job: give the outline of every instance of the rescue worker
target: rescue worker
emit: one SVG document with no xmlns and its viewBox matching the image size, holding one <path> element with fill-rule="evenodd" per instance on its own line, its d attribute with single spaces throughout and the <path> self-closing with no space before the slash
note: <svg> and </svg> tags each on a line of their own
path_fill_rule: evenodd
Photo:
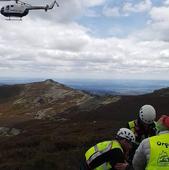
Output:
<svg viewBox="0 0 169 170">
<path fill-rule="evenodd" d="M 157 128 L 159 132 L 159 134 L 155 136 L 144 139 L 140 144 L 135 154 L 132 162 L 133 164 L 134 170 L 169 170 L 169 116 L 164 115 L 158 120 L 157 124 Z"/>
<path fill-rule="evenodd" d="M 101 142 L 90 148 L 85 154 L 86 168 L 82 168 L 88 170 L 94 170 L 92 169 L 99 170 L 126 170 L 129 168 L 129 164 L 127 162 L 129 150 L 130 150 L 132 146 L 132 142 L 135 142 L 135 137 L 132 131 L 126 128 L 121 128 L 117 133 L 114 140 Z"/>
<path fill-rule="evenodd" d="M 156 135 L 156 125 L 154 119 L 155 121 L 156 116 L 156 112 L 153 106 L 149 105 L 144 105 L 140 108 L 138 118 L 135 120 L 128 122 L 127 127 L 128 128 L 135 134 L 136 141 L 133 145 L 131 152 L 130 150 L 129 158 L 128 162 L 131 164 L 132 164 L 132 160 L 136 150 L 143 139 L 144 139 L 148 137 Z"/>
<path fill-rule="evenodd" d="M 145 105 L 140 108 L 138 119 L 128 122 L 127 127 L 128 128 L 135 134 L 136 140 L 136 144 L 138 144 L 139 145 L 142 140 L 148 137 L 156 135 L 156 126 L 154 121 L 156 117 L 156 112 L 153 106 L 149 105 Z"/>
</svg>

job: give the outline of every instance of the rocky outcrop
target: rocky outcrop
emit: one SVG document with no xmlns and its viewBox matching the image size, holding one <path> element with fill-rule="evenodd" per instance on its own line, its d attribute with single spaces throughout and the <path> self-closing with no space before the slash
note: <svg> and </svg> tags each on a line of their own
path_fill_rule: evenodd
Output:
<svg viewBox="0 0 169 170">
<path fill-rule="evenodd" d="M 20 134 L 21 132 L 21 130 L 20 129 L 5 127 L 0 127 L 0 136 L 15 136 Z"/>
<path fill-rule="evenodd" d="M 47 109 L 37 111 L 37 112 L 34 117 L 36 119 L 51 119 L 51 117 L 55 115 L 55 110 L 54 112 L 53 108 L 45 108 Z"/>
</svg>

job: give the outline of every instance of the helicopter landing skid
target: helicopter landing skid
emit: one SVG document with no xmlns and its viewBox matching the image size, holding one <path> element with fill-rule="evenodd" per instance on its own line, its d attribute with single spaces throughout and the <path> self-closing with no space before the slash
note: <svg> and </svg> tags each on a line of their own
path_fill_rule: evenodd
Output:
<svg viewBox="0 0 169 170">
<path fill-rule="evenodd" d="M 7 19 L 4 20 L 11 21 L 22 21 L 22 18 L 9 18 Z"/>
</svg>

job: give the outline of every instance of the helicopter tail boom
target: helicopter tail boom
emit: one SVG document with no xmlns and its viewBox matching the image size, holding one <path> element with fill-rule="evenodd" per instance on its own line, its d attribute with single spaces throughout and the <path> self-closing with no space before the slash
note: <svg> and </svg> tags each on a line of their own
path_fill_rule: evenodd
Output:
<svg viewBox="0 0 169 170">
<path fill-rule="evenodd" d="M 45 11 L 49 10 L 53 8 L 56 3 L 57 7 L 59 7 L 59 4 L 55 1 L 49 5 L 48 4 L 45 6 L 30 6 L 26 9 L 31 10 L 39 10 L 44 9 Z"/>
</svg>

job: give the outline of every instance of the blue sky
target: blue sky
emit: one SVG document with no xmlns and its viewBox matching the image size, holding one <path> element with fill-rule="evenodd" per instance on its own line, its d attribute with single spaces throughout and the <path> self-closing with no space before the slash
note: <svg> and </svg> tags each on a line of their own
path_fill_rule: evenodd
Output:
<svg viewBox="0 0 169 170">
<path fill-rule="evenodd" d="M 146 26 L 148 20 L 151 19 L 149 15 L 149 9 L 153 6 L 160 6 L 164 3 L 163 2 L 159 0 L 149 1 L 149 2 L 153 3 L 147 9 L 133 12 L 125 12 L 123 8 L 124 8 L 124 6 L 127 2 L 131 4 L 132 4 L 132 8 L 134 9 L 134 6 L 138 6 L 142 4 L 143 6 L 143 3 L 146 9 L 146 6 L 146 1 L 141 0 L 132 0 L 128 1 L 120 0 L 108 0 L 104 3 L 97 6 L 91 7 L 86 10 L 84 15 L 77 18 L 77 22 L 82 25 L 91 29 L 91 30 L 95 30 L 91 35 L 104 38 L 105 37 L 115 36 L 120 37 L 125 37 L 132 33 L 132 32 L 136 30 L 140 30 Z M 119 12 L 119 16 L 112 16 L 113 14 L 113 10 L 111 15 L 110 13 L 110 16 L 105 16 L 107 15 L 103 12 L 106 11 L 114 9 L 114 8 L 118 9 Z M 90 16 L 89 11 L 93 14 L 95 14 L 95 16 Z M 147 2 L 147 6 L 148 6 L 148 1 Z"/>
<path fill-rule="evenodd" d="M 108 17 L 101 15 L 103 16 L 97 17 L 89 17 L 85 16 L 81 18 L 78 18 L 77 21 L 80 24 L 92 30 L 94 29 L 96 31 L 91 34 L 92 35 L 98 37 L 103 37 L 101 38 L 113 36 L 125 37 L 127 36 L 135 30 L 143 28 L 146 24 L 147 18 L 148 20 L 148 15 L 144 13 L 138 13 L 138 14 L 127 16 L 120 16 L 116 18 Z M 96 9 L 95 9 L 96 11 L 98 10 Z M 138 19 L 139 17 L 139 21 Z"/>
<path fill-rule="evenodd" d="M 22 22 L 11 21 L 6 21 L 3 16 L 0 16 L 1 27 L 0 28 L 0 65 L 1 77 L 33 77 L 56 78 L 78 78 L 103 79 L 101 78 L 112 79 L 116 78 L 125 79 L 168 79 L 169 69 L 169 39 L 167 35 L 169 35 L 169 0 L 80 0 L 58 0 L 60 7 L 47 12 L 41 11 L 30 11 L 29 15 L 24 17 Z M 43 5 L 50 4 L 52 1 L 47 0 L 43 1 L 39 0 L 35 1 L 31 0 L 25 2 L 35 5 Z M 13 2 L 1 2 L 1 6 L 8 4 Z"/>
</svg>

